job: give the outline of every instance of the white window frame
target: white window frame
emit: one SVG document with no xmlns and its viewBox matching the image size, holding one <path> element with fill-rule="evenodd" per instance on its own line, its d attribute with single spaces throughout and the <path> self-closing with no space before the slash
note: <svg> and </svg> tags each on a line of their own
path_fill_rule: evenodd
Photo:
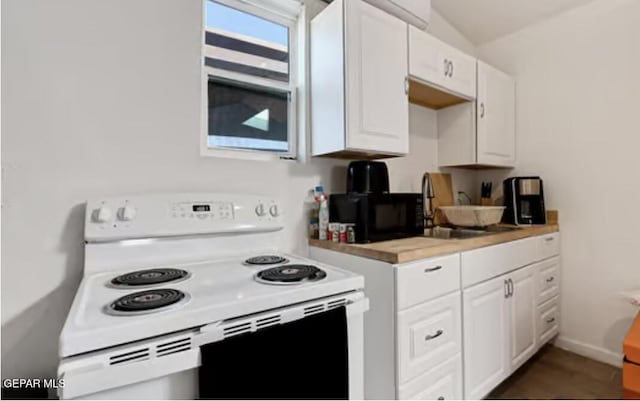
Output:
<svg viewBox="0 0 640 401">
<path fill-rule="evenodd" d="M 209 0 L 202 0 L 203 11 L 200 66 L 201 64 L 201 133 L 200 148 L 202 156 L 206 156 L 270 161 L 275 160 L 293 160 L 297 159 L 298 131 L 297 87 L 298 81 L 298 18 L 304 18 L 301 4 L 299 12 L 294 14 L 292 9 L 288 7 L 275 7 L 278 1 L 250 0 L 215 0 L 215 2 L 222 4 L 284 26 L 288 27 L 289 37 L 289 83 L 216 68 L 205 65 L 206 5 Z M 223 81 L 234 81 L 267 90 L 273 90 L 289 94 L 288 127 L 287 135 L 289 148 L 287 152 L 275 152 L 247 149 L 211 148 L 208 144 L 208 85 L 210 76 Z M 284 0 L 293 4 L 293 0 Z"/>
</svg>

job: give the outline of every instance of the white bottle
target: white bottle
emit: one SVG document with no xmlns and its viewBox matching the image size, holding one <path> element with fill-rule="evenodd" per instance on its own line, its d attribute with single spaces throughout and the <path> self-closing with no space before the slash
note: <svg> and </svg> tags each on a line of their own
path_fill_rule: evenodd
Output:
<svg viewBox="0 0 640 401">
<path fill-rule="evenodd" d="M 328 230 L 329 220 L 329 214 L 328 201 L 327 197 L 324 193 L 324 188 L 321 186 L 316 186 L 316 194 L 315 198 L 319 205 L 319 215 L 318 219 L 319 231 L 319 240 L 327 240 L 328 238 L 327 234 Z"/>
<path fill-rule="evenodd" d="M 315 198 L 315 190 L 310 188 L 307 199 L 305 201 L 305 209 L 304 209 L 307 226 L 308 234 L 309 238 L 314 239 L 319 239 L 319 226 L 318 222 L 319 218 L 319 204 Z"/>
</svg>

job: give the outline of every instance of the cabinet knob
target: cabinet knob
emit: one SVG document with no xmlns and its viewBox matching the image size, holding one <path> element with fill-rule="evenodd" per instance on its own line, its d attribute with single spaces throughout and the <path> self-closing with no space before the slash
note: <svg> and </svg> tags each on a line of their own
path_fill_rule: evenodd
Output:
<svg viewBox="0 0 640 401">
<path fill-rule="evenodd" d="M 445 77 L 448 76 L 449 72 L 449 61 L 448 59 L 444 59 L 444 75 Z"/>
<path fill-rule="evenodd" d="M 547 284 L 548 283 L 550 283 L 554 281 L 555 277 L 553 276 L 552 276 L 546 279 Z"/>
<path fill-rule="evenodd" d="M 439 400 L 444 400 L 446 399 L 442 396 L 440 396 L 436 399 Z"/>
<path fill-rule="evenodd" d="M 450 68 L 449 77 L 453 77 L 454 73 L 454 65 L 452 61 L 450 61 Z"/>
<path fill-rule="evenodd" d="M 551 323 L 555 322 L 555 318 L 553 317 L 546 320 L 546 322 L 550 324 Z"/>
<path fill-rule="evenodd" d="M 484 118 L 485 112 L 485 107 L 484 103 L 481 103 L 480 106 L 480 118 Z"/>
</svg>

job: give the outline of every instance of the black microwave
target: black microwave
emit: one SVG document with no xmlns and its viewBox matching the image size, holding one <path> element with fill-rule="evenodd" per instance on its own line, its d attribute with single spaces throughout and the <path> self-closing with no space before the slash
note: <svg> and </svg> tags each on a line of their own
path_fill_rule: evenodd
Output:
<svg viewBox="0 0 640 401">
<path fill-rule="evenodd" d="M 330 222 L 337 223 L 347 223 L 354 224 L 355 238 L 356 243 L 366 243 L 417 236 L 424 234 L 424 214 L 422 194 L 416 193 L 351 193 L 347 194 L 334 194 L 329 196 L 329 210 Z"/>
</svg>

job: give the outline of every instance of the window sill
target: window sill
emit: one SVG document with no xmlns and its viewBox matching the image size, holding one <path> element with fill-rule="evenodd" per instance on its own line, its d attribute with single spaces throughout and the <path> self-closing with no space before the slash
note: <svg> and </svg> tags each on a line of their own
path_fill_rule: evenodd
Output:
<svg viewBox="0 0 640 401">
<path fill-rule="evenodd" d="M 296 161 L 297 159 L 289 154 L 279 154 L 256 151 L 236 149 L 221 149 L 202 147 L 201 150 L 201 156 L 242 160 L 269 161 Z"/>
</svg>

